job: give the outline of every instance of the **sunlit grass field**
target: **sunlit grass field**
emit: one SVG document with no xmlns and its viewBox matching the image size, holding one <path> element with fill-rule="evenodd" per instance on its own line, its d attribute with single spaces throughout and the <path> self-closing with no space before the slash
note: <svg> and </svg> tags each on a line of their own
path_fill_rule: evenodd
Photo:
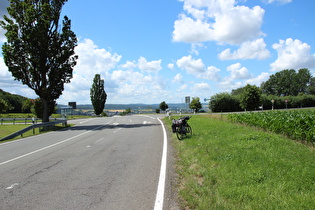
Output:
<svg viewBox="0 0 315 210">
<path fill-rule="evenodd" d="M 315 205 L 315 157 L 314 148 L 286 138 L 277 134 L 269 133 L 253 128 L 229 122 L 218 116 L 214 118 L 209 115 L 193 116 L 188 122 L 194 131 L 192 137 L 180 141 L 173 135 L 173 145 L 177 152 L 177 159 L 176 168 L 179 176 L 178 180 L 179 200 L 182 208 L 191 209 L 313 209 Z M 165 118 L 164 122 L 170 129 L 171 121 Z"/>
</svg>

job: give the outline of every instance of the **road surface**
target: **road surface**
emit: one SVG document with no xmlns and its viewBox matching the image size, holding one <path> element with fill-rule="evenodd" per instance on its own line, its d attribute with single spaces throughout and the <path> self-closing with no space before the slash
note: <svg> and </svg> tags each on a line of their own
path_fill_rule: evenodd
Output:
<svg viewBox="0 0 315 210">
<path fill-rule="evenodd" d="M 161 160 L 163 152 L 163 128 L 155 116 L 133 116 L 85 119 L 75 121 L 76 126 L 66 129 L 7 143 L 0 144 L 0 209 L 112 209 L 153 209 L 156 204 L 157 193 L 160 177 Z"/>
</svg>

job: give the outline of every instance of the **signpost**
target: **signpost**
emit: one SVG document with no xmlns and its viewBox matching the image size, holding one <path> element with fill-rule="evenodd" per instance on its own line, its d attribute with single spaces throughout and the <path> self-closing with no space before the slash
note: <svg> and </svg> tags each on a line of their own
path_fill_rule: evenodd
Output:
<svg viewBox="0 0 315 210">
<path fill-rule="evenodd" d="M 272 110 L 274 110 L 274 100 L 273 99 L 271 100 L 272 104 Z"/>
</svg>

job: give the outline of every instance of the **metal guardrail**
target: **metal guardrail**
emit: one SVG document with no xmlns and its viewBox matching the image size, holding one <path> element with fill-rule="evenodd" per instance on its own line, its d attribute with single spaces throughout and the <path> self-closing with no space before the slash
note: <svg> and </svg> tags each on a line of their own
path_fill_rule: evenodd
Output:
<svg viewBox="0 0 315 210">
<path fill-rule="evenodd" d="M 37 118 L 0 118 L 0 125 L 7 124 L 17 124 L 15 123 L 24 124 L 38 124 L 36 123 L 41 122 L 41 119 Z M 66 118 L 50 118 L 50 121 L 54 120 L 55 121 L 59 120 L 63 120 Z"/>
<path fill-rule="evenodd" d="M 51 122 L 44 123 L 34 124 L 28 127 L 14 133 L 0 139 L 0 141 L 8 140 L 16 137 L 17 136 L 21 135 L 21 136 L 26 132 L 33 129 L 33 133 L 35 132 L 34 129 L 37 128 L 44 127 L 48 127 L 58 124 L 63 124 L 65 127 L 67 124 L 67 120 L 65 119 L 61 120 L 58 120 Z"/>
<path fill-rule="evenodd" d="M 19 123 L 28 124 L 32 123 L 32 124 L 36 123 L 41 119 L 35 118 L 0 118 L 0 123 L 1 125 L 11 123 L 9 124 L 14 124 Z"/>
</svg>

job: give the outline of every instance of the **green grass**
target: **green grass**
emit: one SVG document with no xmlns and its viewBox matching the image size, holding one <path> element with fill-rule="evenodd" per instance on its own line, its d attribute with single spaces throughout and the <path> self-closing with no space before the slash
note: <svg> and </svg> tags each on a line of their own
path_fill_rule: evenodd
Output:
<svg viewBox="0 0 315 210">
<path fill-rule="evenodd" d="M 7 124 L 5 125 L 0 125 L 0 139 L 9 135 L 20 130 L 29 126 L 31 125 L 18 124 L 12 125 L 13 124 L 7 125 Z M 4 141 L 0 141 L 0 143 L 19 139 L 27 137 L 44 133 L 48 132 L 51 130 L 46 130 L 43 128 L 35 128 L 33 131 L 33 129 L 29 131 L 24 133 L 22 136 L 18 136 L 12 139 Z M 58 124 L 54 126 L 52 130 L 60 130 L 65 128 L 62 124 Z M 67 127 L 72 126 L 72 124 L 67 124 Z"/>
<path fill-rule="evenodd" d="M 252 128 L 217 119 L 210 118 L 209 116 L 194 116 L 188 121 L 193 130 L 193 137 L 178 141 L 173 134 L 173 143 L 177 153 L 177 171 L 179 175 L 178 185 L 181 207 L 188 209 L 312 209 L 315 205 L 315 157 L 314 148 L 293 141 L 276 134 L 268 133 Z M 165 118 L 166 125 L 170 129 L 171 122 Z"/>
<path fill-rule="evenodd" d="M 0 125 L 0 139 L 11 134 L 29 126 L 30 125 L 18 124 L 14 125 L 10 124 L 11 125 L 4 124 L 6 125 Z"/>
</svg>

